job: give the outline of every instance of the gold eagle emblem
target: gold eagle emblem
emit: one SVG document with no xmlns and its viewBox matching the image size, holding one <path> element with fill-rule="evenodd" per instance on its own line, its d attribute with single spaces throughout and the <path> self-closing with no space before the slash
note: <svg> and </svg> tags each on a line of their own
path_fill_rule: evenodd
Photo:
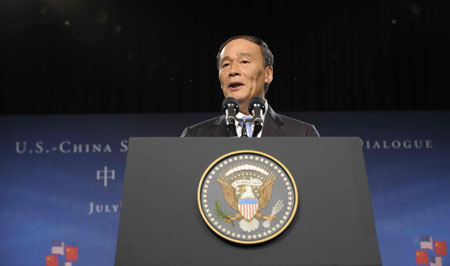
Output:
<svg viewBox="0 0 450 266">
<path fill-rule="evenodd" d="M 295 182 L 288 170 L 281 162 L 269 155 L 261 152 L 248 150 L 241 150 L 226 154 L 215 160 L 205 171 L 200 181 L 198 189 L 198 204 L 201 215 L 208 226 L 221 237 L 234 242 L 245 244 L 252 244 L 264 242 L 273 238 L 280 234 L 289 226 L 297 210 L 298 198 Z"/>
<path fill-rule="evenodd" d="M 255 230 L 259 227 L 259 222 L 253 218 L 273 221 L 275 217 L 272 215 L 266 216 L 261 213 L 261 210 L 265 208 L 271 199 L 273 185 L 276 180 L 276 176 L 272 171 L 253 164 L 243 164 L 223 172 L 217 179 L 221 186 L 225 200 L 229 206 L 237 212 L 233 217 L 228 216 L 224 220 L 231 223 L 236 220 L 242 220 L 239 224 L 242 230 L 246 232 L 251 232 Z"/>
</svg>

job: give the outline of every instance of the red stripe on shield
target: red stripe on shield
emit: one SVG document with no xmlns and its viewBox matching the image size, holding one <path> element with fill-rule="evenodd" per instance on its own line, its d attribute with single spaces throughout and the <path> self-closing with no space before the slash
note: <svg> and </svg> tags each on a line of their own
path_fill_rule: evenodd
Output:
<svg viewBox="0 0 450 266">
<path fill-rule="evenodd" d="M 257 200 L 251 200 L 249 203 L 249 200 L 245 200 L 242 202 L 240 201 L 238 205 L 240 213 L 244 216 L 245 219 L 249 221 L 254 217 L 257 212 L 258 208 L 258 205 Z"/>
</svg>

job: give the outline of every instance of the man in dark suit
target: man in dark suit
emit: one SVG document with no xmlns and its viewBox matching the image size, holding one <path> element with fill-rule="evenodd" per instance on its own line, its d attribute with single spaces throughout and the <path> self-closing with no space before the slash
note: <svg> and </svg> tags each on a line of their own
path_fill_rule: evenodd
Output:
<svg viewBox="0 0 450 266">
<path fill-rule="evenodd" d="M 263 115 L 263 126 L 262 130 L 256 137 L 277 136 L 320 136 L 313 125 L 291 118 L 276 113 L 270 106 L 264 96 L 268 89 L 269 85 L 273 79 L 273 66 L 274 58 L 266 43 L 258 37 L 243 35 L 245 36 L 236 36 L 229 39 L 222 44 L 217 55 L 217 66 L 219 70 L 219 78 L 224 96 L 235 98 L 239 104 L 239 112 L 236 117 L 239 119 L 245 119 L 250 115 L 248 110 L 249 102 L 253 97 L 258 96 L 264 99 L 266 112 Z M 224 115 L 185 128 L 181 136 L 186 137 L 191 136 L 195 137 L 208 136 L 228 136 Z M 245 135 L 250 136 L 253 129 L 251 126 L 245 127 L 244 123 L 240 124 L 236 123 L 237 136 Z"/>
</svg>

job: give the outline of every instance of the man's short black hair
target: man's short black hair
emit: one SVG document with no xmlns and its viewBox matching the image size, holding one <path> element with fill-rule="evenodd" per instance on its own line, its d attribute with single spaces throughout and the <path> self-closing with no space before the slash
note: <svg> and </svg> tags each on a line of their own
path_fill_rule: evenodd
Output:
<svg viewBox="0 0 450 266">
<path fill-rule="evenodd" d="M 237 35 L 239 36 L 234 36 L 228 39 L 224 42 L 221 45 L 216 55 L 216 58 L 217 68 L 220 69 L 220 55 L 224 47 L 230 42 L 236 39 L 244 39 L 248 41 L 252 42 L 256 44 L 260 47 L 262 53 L 263 59 L 263 65 L 265 69 L 268 65 L 269 66 L 273 67 L 274 61 L 274 57 L 268 46 L 265 41 L 258 37 L 249 35 Z M 265 93 L 267 93 L 269 85 L 269 84 L 266 83 L 264 87 Z"/>
<path fill-rule="evenodd" d="M 274 62 L 274 57 L 268 46 L 265 41 L 258 37 L 249 35 L 237 35 L 239 36 L 234 36 L 228 39 L 224 42 L 221 45 L 216 56 L 217 67 L 219 68 L 220 66 L 220 55 L 224 47 L 230 42 L 236 39 L 244 39 L 248 41 L 252 42 L 260 46 L 263 57 L 263 63 L 264 67 L 271 66 L 273 66 Z"/>
</svg>

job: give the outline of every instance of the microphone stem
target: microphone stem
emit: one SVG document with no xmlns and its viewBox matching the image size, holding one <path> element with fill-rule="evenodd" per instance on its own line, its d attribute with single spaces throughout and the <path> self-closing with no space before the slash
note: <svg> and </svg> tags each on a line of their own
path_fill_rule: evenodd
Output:
<svg viewBox="0 0 450 266">
<path fill-rule="evenodd" d="M 257 122 L 255 122 L 254 126 L 253 135 L 252 133 L 252 138 L 258 137 L 257 136 L 262 129 L 262 127 L 261 123 Z"/>
<path fill-rule="evenodd" d="M 228 124 L 227 127 L 227 133 L 229 137 L 237 137 L 236 127 L 234 123 L 230 124 Z"/>
</svg>

